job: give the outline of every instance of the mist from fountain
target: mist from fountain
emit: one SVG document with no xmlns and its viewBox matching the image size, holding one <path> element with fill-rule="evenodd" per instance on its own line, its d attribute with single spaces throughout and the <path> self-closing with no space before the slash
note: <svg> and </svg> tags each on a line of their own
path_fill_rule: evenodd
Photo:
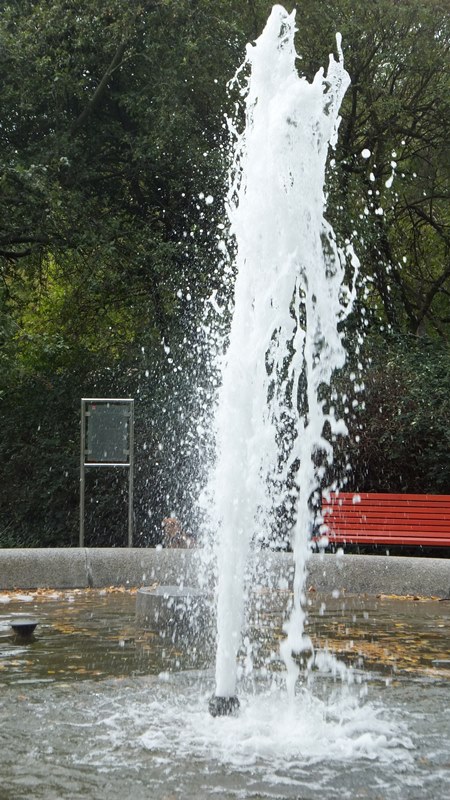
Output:
<svg viewBox="0 0 450 800">
<path fill-rule="evenodd" d="M 346 425 L 335 413 L 330 381 L 335 371 L 344 365 L 346 356 L 340 324 L 352 309 L 358 260 L 349 244 L 344 250 L 338 247 L 332 228 L 325 218 L 325 173 L 329 148 L 335 145 L 340 119 L 338 110 L 350 80 L 344 68 L 340 39 L 337 35 L 337 60 L 331 55 L 327 72 L 320 68 L 311 84 L 296 71 L 295 15 L 275 5 L 261 36 L 247 48 L 246 59 L 233 80 L 240 91 L 245 113 L 245 127 L 239 130 L 239 108 L 235 120 L 228 121 L 234 146 L 226 204 L 235 273 L 234 308 L 227 350 L 224 357 L 215 423 L 216 457 L 206 495 L 212 499 L 209 524 L 217 533 L 215 549 L 218 579 L 217 616 L 216 697 L 231 698 L 236 695 L 237 661 L 244 612 L 245 578 L 250 551 L 280 535 L 286 539 L 286 526 L 290 526 L 295 567 L 293 606 L 281 647 L 290 695 L 294 695 L 298 671 L 295 655 L 312 647 L 305 633 L 304 585 L 313 516 L 314 497 L 333 458 L 333 438 L 346 434 Z M 345 285 L 344 273 L 349 261 L 355 270 L 351 289 Z M 280 524 L 280 510 L 288 522 Z"/>
</svg>

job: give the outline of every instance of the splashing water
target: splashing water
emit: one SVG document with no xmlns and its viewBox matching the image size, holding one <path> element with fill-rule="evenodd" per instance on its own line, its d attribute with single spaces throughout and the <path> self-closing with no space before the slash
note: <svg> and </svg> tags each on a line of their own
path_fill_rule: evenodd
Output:
<svg viewBox="0 0 450 800">
<path fill-rule="evenodd" d="M 345 423 L 337 418 L 325 392 L 334 372 L 345 363 L 345 351 L 338 325 L 350 311 L 354 292 L 344 286 L 344 267 L 347 256 L 357 268 L 356 255 L 338 249 L 332 228 L 324 218 L 325 200 L 324 187 L 327 152 L 336 140 L 339 122 L 338 109 L 350 79 L 344 69 L 339 37 L 337 62 L 331 55 L 327 74 L 320 70 L 311 83 L 298 75 L 295 65 L 295 12 L 289 14 L 280 6 L 274 7 L 260 39 L 247 47 L 247 56 L 235 79 L 238 83 L 249 69 L 251 73 L 241 94 L 245 101 L 245 129 L 241 132 L 230 122 L 235 143 L 227 201 L 230 235 L 235 241 L 235 266 L 234 311 L 224 364 L 216 418 L 217 457 L 208 492 L 214 498 L 212 523 L 217 531 L 218 597 L 218 636 L 216 666 L 216 696 L 231 697 L 236 691 L 236 655 L 240 644 L 246 563 L 252 543 L 267 541 L 276 533 L 278 508 L 295 506 L 292 539 L 295 568 L 294 603 L 282 648 L 291 695 L 294 689 L 298 671 L 292 655 L 311 646 L 304 634 L 303 588 L 312 516 L 311 499 L 333 457 L 332 446 L 324 434 L 324 428 L 331 437 L 346 433 Z"/>
</svg>

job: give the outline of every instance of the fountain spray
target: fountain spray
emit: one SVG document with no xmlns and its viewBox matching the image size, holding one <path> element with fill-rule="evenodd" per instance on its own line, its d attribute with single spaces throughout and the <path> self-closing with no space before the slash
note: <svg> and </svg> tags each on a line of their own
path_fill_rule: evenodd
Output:
<svg viewBox="0 0 450 800">
<path fill-rule="evenodd" d="M 235 250 L 234 310 L 224 363 L 215 424 L 217 455 L 209 489 L 213 502 L 212 523 L 217 532 L 216 550 L 218 571 L 216 690 L 209 707 L 213 715 L 233 713 L 239 708 L 236 695 L 237 661 L 244 607 L 245 567 L 252 543 L 269 537 L 274 525 L 274 510 L 294 480 L 297 495 L 292 543 L 295 564 L 294 603 L 281 653 L 287 668 L 287 690 L 293 695 L 298 671 L 293 655 L 311 646 L 304 634 L 303 590 L 307 558 L 310 551 L 311 498 L 321 481 L 324 463 L 330 464 L 334 455 L 329 438 L 346 433 L 344 421 L 337 418 L 324 393 L 335 370 L 344 366 L 346 355 L 338 325 L 351 309 L 354 291 L 344 285 L 344 269 L 347 256 L 357 268 L 355 254 L 339 251 L 332 228 L 324 217 L 325 204 L 324 183 L 328 149 L 335 144 L 340 119 L 337 113 L 349 82 L 337 36 L 338 60 L 330 56 L 327 74 L 321 69 L 311 83 L 299 76 L 295 64 L 295 12 L 289 14 L 279 5 L 273 8 L 262 35 L 247 48 L 246 59 L 235 77 L 245 104 L 245 126 L 242 133 L 230 122 L 234 145 L 226 207 Z"/>
</svg>

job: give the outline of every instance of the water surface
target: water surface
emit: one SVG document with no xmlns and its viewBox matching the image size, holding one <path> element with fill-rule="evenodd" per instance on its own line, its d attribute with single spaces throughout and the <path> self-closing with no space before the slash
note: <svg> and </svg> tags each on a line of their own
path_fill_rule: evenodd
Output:
<svg viewBox="0 0 450 800">
<path fill-rule="evenodd" d="M 0 596 L 0 800 L 31 798 L 46 800 L 108 800 L 127 793 L 137 800 L 185 798 L 323 798 L 439 798 L 447 796 L 450 774 L 448 704 L 450 698 L 449 601 L 310 596 L 310 635 L 323 653 L 327 647 L 353 668 L 353 681 L 349 686 L 325 670 L 311 673 L 312 685 L 301 684 L 293 707 L 288 703 L 276 654 L 282 610 L 289 598 L 287 593 L 277 593 L 261 606 L 257 624 L 262 644 L 253 673 L 245 677 L 245 657 L 241 657 L 240 717 L 214 720 L 207 714 L 207 701 L 214 688 L 213 653 L 189 652 L 156 635 L 137 629 L 134 622 L 135 595 L 130 592 L 77 592 Z M 12 635 L 8 620 L 19 613 L 34 614 L 40 619 L 34 638 L 27 643 Z"/>
</svg>

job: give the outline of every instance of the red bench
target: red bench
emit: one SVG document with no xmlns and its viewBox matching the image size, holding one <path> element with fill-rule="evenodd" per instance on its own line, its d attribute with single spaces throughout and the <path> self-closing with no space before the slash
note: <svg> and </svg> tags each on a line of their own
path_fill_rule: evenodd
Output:
<svg viewBox="0 0 450 800">
<path fill-rule="evenodd" d="M 320 534 L 314 537 L 317 543 L 346 545 L 413 545 L 429 547 L 450 547 L 450 495 L 389 494 L 385 493 L 351 493 L 341 492 L 330 495 L 329 499 L 323 499 L 322 504 L 323 524 L 320 529 Z"/>
</svg>

